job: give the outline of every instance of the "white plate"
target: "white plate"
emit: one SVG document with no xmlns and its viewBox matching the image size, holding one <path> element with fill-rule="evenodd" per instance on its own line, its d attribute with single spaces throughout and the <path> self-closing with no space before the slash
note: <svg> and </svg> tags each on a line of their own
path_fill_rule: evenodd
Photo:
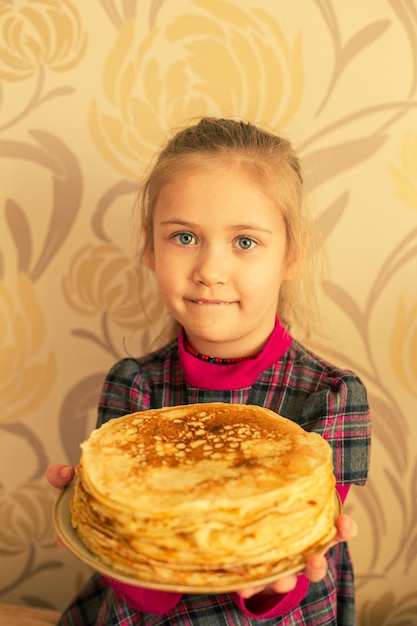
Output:
<svg viewBox="0 0 417 626">
<path fill-rule="evenodd" d="M 239 584 L 215 584 L 208 586 L 200 586 L 141 580 L 135 576 L 122 573 L 103 563 L 98 556 L 90 552 L 78 536 L 71 523 L 70 504 L 74 488 L 75 479 L 61 493 L 54 507 L 53 520 L 56 533 L 63 544 L 78 558 L 96 571 L 108 577 L 121 582 L 150 589 L 182 593 L 220 593 L 229 592 L 248 587 L 266 585 L 286 576 L 300 572 L 304 569 L 306 556 L 295 566 L 260 579 L 252 580 L 245 579 Z M 337 492 L 335 492 L 336 502 L 336 517 L 341 513 L 341 502 Z M 309 554 L 325 551 L 329 544 L 319 546 Z"/>
</svg>

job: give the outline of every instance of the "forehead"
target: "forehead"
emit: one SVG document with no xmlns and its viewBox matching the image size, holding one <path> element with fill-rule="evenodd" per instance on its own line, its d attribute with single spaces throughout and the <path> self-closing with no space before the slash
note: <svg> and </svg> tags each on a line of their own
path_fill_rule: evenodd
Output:
<svg viewBox="0 0 417 626">
<path fill-rule="evenodd" d="M 214 164 L 210 162 L 172 172 L 161 185 L 156 197 L 155 208 L 171 205 L 187 208 L 195 204 L 199 205 L 224 204 L 232 205 L 239 204 L 243 206 L 249 203 L 262 204 L 273 203 L 272 199 L 264 193 L 262 186 L 243 167 L 232 167 L 218 163 Z"/>
<path fill-rule="evenodd" d="M 192 171 L 183 172 L 181 176 L 171 177 L 160 190 L 154 209 L 153 222 L 156 228 L 168 229 L 174 225 L 192 229 L 208 229 L 207 233 L 222 233 L 250 228 L 265 232 L 282 234 L 284 218 L 282 213 L 274 202 L 264 194 L 261 188 L 250 179 L 246 173 L 234 169 L 200 168 Z"/>
<path fill-rule="evenodd" d="M 225 155 L 193 155 L 190 160 L 184 163 L 174 163 L 172 168 L 166 168 L 157 185 L 155 197 L 156 204 L 161 193 L 164 195 L 171 189 L 175 188 L 177 193 L 182 194 L 192 186 L 192 181 L 200 180 L 194 191 L 198 194 L 199 188 L 203 194 L 203 183 L 206 183 L 209 189 L 223 189 L 225 193 L 241 195 L 244 189 L 246 194 L 258 195 L 274 201 L 272 190 L 267 182 L 266 175 L 260 175 L 258 171 L 259 165 L 233 156 L 229 158 Z"/>
</svg>

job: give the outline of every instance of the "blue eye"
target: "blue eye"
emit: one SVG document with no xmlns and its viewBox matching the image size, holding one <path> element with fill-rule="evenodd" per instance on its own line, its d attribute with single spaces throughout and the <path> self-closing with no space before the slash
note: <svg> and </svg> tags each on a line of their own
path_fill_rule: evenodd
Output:
<svg viewBox="0 0 417 626">
<path fill-rule="evenodd" d="M 244 236 L 238 237 L 237 244 L 241 250 L 248 250 L 256 246 L 257 245 L 255 241 L 252 238 Z"/>
<path fill-rule="evenodd" d="M 182 232 L 174 235 L 172 237 L 173 240 L 182 245 L 187 246 L 191 244 L 195 243 L 195 237 L 190 233 L 186 232 Z"/>
</svg>

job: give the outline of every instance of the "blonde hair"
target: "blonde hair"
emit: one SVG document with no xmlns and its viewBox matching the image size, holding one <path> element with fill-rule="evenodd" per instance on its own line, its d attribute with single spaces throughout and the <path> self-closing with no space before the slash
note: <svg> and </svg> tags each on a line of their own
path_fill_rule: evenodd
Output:
<svg viewBox="0 0 417 626">
<path fill-rule="evenodd" d="M 270 198 L 282 212 L 286 224 L 287 236 L 286 262 L 294 263 L 297 269 L 295 278 L 282 284 L 277 310 L 279 318 L 288 331 L 302 332 L 306 338 L 314 326 L 318 326 L 317 285 L 320 278 L 320 246 L 313 222 L 306 209 L 303 195 L 303 180 L 299 159 L 288 140 L 250 123 L 229 119 L 203 118 L 196 123 L 178 131 L 165 145 L 144 180 L 139 194 L 142 228 L 146 235 L 142 251 L 143 256 L 153 245 L 153 211 L 159 191 L 170 179 L 184 171 L 196 169 L 210 161 L 223 168 L 239 168 L 247 174 L 266 196 Z"/>
</svg>

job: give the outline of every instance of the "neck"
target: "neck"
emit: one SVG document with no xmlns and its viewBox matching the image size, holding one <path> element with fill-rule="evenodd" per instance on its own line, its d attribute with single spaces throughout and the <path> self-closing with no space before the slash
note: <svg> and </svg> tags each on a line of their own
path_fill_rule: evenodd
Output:
<svg viewBox="0 0 417 626">
<path fill-rule="evenodd" d="M 242 361 L 237 356 L 237 361 L 222 363 L 210 361 L 210 356 L 204 355 L 205 359 L 200 358 L 193 353 L 186 346 L 187 341 L 183 327 L 180 330 L 178 341 L 179 356 L 186 384 L 200 389 L 219 390 L 241 389 L 252 385 L 262 372 L 269 368 L 281 358 L 288 349 L 292 342 L 292 338 L 282 326 L 278 318 L 275 326 L 265 345 L 258 354 L 252 355 Z"/>
<path fill-rule="evenodd" d="M 192 347 L 184 332 L 184 347 L 187 352 L 193 356 L 203 361 L 214 364 L 221 365 L 228 365 L 242 362 L 255 359 L 258 356 L 259 352 L 247 356 L 235 357 L 218 357 L 210 355 L 206 355 L 197 351 Z"/>
</svg>

